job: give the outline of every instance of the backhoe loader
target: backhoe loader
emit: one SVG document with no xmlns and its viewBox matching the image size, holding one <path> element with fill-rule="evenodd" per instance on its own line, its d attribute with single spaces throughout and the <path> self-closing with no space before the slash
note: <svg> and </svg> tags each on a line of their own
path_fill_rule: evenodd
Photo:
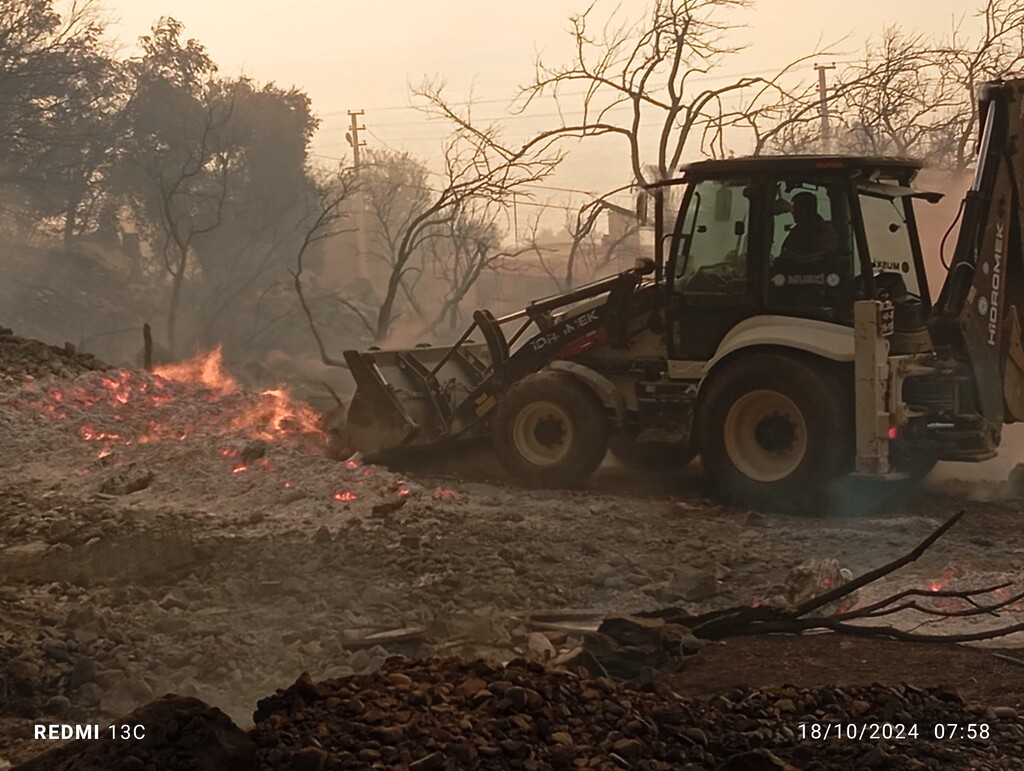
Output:
<svg viewBox="0 0 1024 771">
<path fill-rule="evenodd" d="M 475 311 L 472 325 L 453 346 L 344 352 L 357 388 L 348 412 L 344 443 L 370 459 L 385 460 L 401 452 L 487 436 L 509 475 L 530 486 L 582 485 L 611 450 L 622 461 L 642 466 L 681 467 L 697 455 L 721 494 L 742 505 L 798 511 L 821 510 L 838 480 L 851 475 L 881 480 L 920 478 L 939 460 L 982 461 L 995 456 L 1004 424 L 1024 419 L 1024 359 L 1019 308 L 1024 307 L 1020 185 L 1024 177 L 1024 79 L 986 83 L 979 91 L 980 132 L 974 181 L 961 206 L 959 232 L 940 294 L 932 301 L 913 209 L 942 197 L 912 187 L 921 164 L 910 159 L 830 155 L 739 158 L 696 162 L 683 167 L 681 177 L 649 186 L 642 194 L 654 216 L 655 254 L 631 269 L 562 294 L 537 300 L 518 312 L 498 318 L 486 310 Z M 680 184 L 684 190 L 678 211 L 666 211 L 667 189 Z"/>
</svg>

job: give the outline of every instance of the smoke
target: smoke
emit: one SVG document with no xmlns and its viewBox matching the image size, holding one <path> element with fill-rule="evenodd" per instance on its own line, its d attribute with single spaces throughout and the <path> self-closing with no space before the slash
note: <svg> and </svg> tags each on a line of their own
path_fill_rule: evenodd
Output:
<svg viewBox="0 0 1024 771">
<path fill-rule="evenodd" d="M 929 290 L 934 298 L 940 290 L 945 277 L 959 228 L 958 214 L 961 203 L 972 182 L 972 174 L 966 171 L 955 173 L 933 168 L 922 169 L 913 186 L 919 189 L 943 193 L 945 197 L 935 205 L 921 201 L 915 202 L 915 212 L 928 279 Z"/>
</svg>

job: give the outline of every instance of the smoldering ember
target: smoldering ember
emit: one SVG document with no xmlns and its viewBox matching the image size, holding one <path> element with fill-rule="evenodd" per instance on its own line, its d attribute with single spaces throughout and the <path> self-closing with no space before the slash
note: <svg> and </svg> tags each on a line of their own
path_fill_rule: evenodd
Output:
<svg viewBox="0 0 1024 771">
<path fill-rule="evenodd" d="M 159 0 L 0 0 L 0 771 L 271 771 L 524 769 L 795 771 L 1024 768 L 1024 365 L 1024 5 L 1018 0 L 864 0 L 849 9 L 796 0 L 654 0 L 634 4 L 553 2 L 366 5 L 210 3 L 173 19 Z"/>
</svg>

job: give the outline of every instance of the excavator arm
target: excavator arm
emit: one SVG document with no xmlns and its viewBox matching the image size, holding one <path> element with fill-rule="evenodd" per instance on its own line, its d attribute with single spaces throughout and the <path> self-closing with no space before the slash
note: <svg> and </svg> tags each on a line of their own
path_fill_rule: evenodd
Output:
<svg viewBox="0 0 1024 771">
<path fill-rule="evenodd" d="M 1021 145 L 1024 132 L 1024 79 L 986 83 L 979 93 L 980 140 L 977 167 L 973 182 L 962 204 L 962 219 L 949 270 L 928 324 L 938 354 L 965 363 L 974 381 L 978 411 L 993 441 L 998 442 L 1002 424 L 1024 420 L 1024 351 L 1021 340 L 1021 311 L 1024 307 L 1024 254 L 1021 227 L 1022 212 L 1021 183 L 1024 179 L 1024 149 Z"/>
</svg>

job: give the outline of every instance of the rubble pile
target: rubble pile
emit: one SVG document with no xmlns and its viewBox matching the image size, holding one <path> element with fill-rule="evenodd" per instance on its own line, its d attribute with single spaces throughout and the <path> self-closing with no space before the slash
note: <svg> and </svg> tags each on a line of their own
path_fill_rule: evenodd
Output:
<svg viewBox="0 0 1024 771">
<path fill-rule="evenodd" d="M 106 364 L 87 353 L 78 354 L 73 344 L 67 343 L 63 346 L 55 346 L 14 335 L 11 329 L 0 326 L 0 391 L 16 388 L 25 383 L 48 377 L 71 378 L 88 371 L 109 369 Z"/>
<path fill-rule="evenodd" d="M 159 769 L 207 769 L 215 752 L 222 768 L 245 767 L 269 771 L 337 771 L 341 769 L 393 768 L 408 771 L 471 769 L 681 769 L 841 771 L 845 769 L 1023 768 L 1024 746 L 1021 722 L 1012 708 L 968 707 L 954 690 L 883 686 L 807 689 L 737 689 L 709 700 L 680 698 L 665 686 L 626 687 L 609 678 L 595 678 L 518 659 L 504 666 L 478 661 L 429 659 L 414 663 L 394 656 L 373 674 L 315 682 L 305 674 L 291 686 L 259 701 L 247 740 L 216 710 L 203 710 L 190 699 L 183 707 L 170 696 L 153 703 L 188 712 L 190 719 L 147 723 L 158 728 L 145 741 L 102 747 L 73 742 L 14 770 L 93 771 L 97 769 L 142 768 L 159 760 Z M 918 736 L 887 740 L 822 739 L 813 726 L 882 723 L 916 725 Z M 986 738 L 938 740 L 933 725 L 987 725 Z M 218 737 L 202 746 L 174 736 L 187 724 L 185 735 Z M 155 709 L 152 704 L 133 713 L 135 718 Z M 218 730 L 202 728 L 204 719 Z"/>
<path fill-rule="evenodd" d="M 306 677 L 258 704 L 253 735 L 263 768 L 293 768 L 298 754 L 322 759 L 313 768 L 355 769 L 373 766 L 419 769 L 504 768 L 620 768 L 655 769 L 758 768 L 773 756 L 806 771 L 849 768 L 954 768 L 966 759 L 1023 758 L 1024 746 L 1020 723 L 1012 709 L 995 715 L 984 707 L 968 708 L 955 692 L 875 685 L 862 688 L 805 690 L 790 687 L 774 691 L 738 689 L 709 701 L 679 699 L 664 687 L 651 684 L 637 691 L 605 678 L 591 678 L 517 659 L 507 665 L 434 659 L 414 664 L 391 658 L 378 673 L 314 684 Z M 920 725 L 919 738 L 900 741 L 825 741 L 800 734 L 819 722 L 865 723 L 881 721 Z M 991 719 L 991 735 L 987 741 L 936 742 L 931 725 L 977 723 Z"/>
</svg>

